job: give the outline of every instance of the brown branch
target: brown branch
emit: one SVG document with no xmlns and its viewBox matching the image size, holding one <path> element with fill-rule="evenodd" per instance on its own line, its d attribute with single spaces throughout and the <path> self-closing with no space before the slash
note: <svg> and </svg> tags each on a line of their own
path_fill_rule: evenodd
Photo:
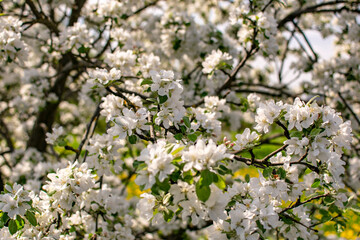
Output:
<svg viewBox="0 0 360 240">
<path fill-rule="evenodd" d="M 125 89 L 126 88 L 117 87 L 118 90 L 122 92 L 130 94 L 134 94 L 134 95 L 138 96 L 144 100 L 148 99 L 150 97 L 140 94 L 142 93 L 140 93 L 133 91 Z"/>
<path fill-rule="evenodd" d="M 236 75 L 239 71 L 245 64 L 249 58 L 255 54 L 259 49 L 258 46 L 257 47 L 255 43 L 253 43 L 251 48 L 250 51 L 247 51 L 246 54 L 236 67 L 227 78 L 222 86 L 216 91 L 216 95 L 218 95 L 225 89 L 226 89 L 231 86 L 231 84 L 235 79 Z M 255 39 L 257 34 L 257 30 L 255 30 L 254 39 Z"/>
<path fill-rule="evenodd" d="M 356 114 L 351 107 L 344 98 L 340 92 L 339 90 L 338 94 L 340 98 L 345 105 L 353 116 L 360 127 L 360 120 L 358 116 Z"/>
<path fill-rule="evenodd" d="M 291 216 L 287 214 L 283 213 L 282 213 L 278 215 L 283 216 L 292 220 L 292 221 L 301 225 L 309 230 L 311 230 L 315 232 L 318 232 L 318 230 L 314 229 L 310 226 L 308 226 L 302 223 Z"/>
<path fill-rule="evenodd" d="M 64 148 L 67 150 L 72 151 L 75 153 L 76 153 L 80 152 L 76 149 L 75 149 L 72 147 L 68 145 L 67 144 Z"/>
<path fill-rule="evenodd" d="M 251 165 L 256 166 L 254 167 L 265 168 L 271 166 L 281 166 L 285 164 L 283 163 L 272 163 L 268 161 L 269 159 L 278 153 L 284 150 L 285 150 L 288 145 L 283 145 L 282 147 L 276 150 L 268 155 L 262 159 L 246 158 L 239 156 L 234 156 L 234 160 L 242 162 L 250 166 Z M 308 163 L 307 162 L 303 162 L 303 160 L 307 157 L 309 149 L 308 148 L 306 152 L 298 161 L 294 162 L 290 162 L 290 165 L 303 165 L 307 167 L 311 170 L 317 173 L 321 172 L 320 171 L 319 168 Z"/>
<path fill-rule="evenodd" d="M 282 129 L 283 127 L 285 137 L 288 139 L 290 139 L 290 134 L 288 130 L 283 123 L 279 120 L 275 122 L 277 123 L 276 124 L 280 126 Z"/>
<path fill-rule="evenodd" d="M 66 81 L 74 65 L 77 65 L 71 53 L 66 53 L 60 61 L 58 67 L 57 71 L 58 75 L 56 80 L 54 84 L 48 93 L 54 93 L 58 97 L 58 101 L 54 102 L 46 102 L 46 103 L 43 109 L 39 111 L 37 118 L 33 127 L 31 131 L 27 145 L 28 148 L 33 147 L 40 151 L 40 152 L 44 152 L 47 145 L 45 139 L 46 132 L 48 132 L 52 127 L 53 122 L 55 121 L 55 117 L 57 109 L 62 99 L 63 94 L 65 89 Z M 82 71 L 81 69 L 77 71 Z"/>
<path fill-rule="evenodd" d="M 128 15 L 126 14 L 122 15 L 121 18 L 125 20 L 131 17 L 140 13 L 149 7 L 152 6 L 156 5 L 159 0 L 156 0 L 152 2 L 147 4 L 133 12 Z"/>
<path fill-rule="evenodd" d="M 343 3 L 347 3 L 350 1 L 342 0 L 336 0 L 334 1 L 324 2 L 304 8 L 300 8 L 292 12 L 286 16 L 281 20 L 278 23 L 278 27 L 279 29 L 283 27 L 288 22 L 290 22 L 304 14 L 311 13 L 318 11 L 319 11 L 319 8 L 326 6 L 335 5 Z"/>
<path fill-rule="evenodd" d="M 320 195 L 319 195 L 311 198 L 305 201 L 301 202 L 299 197 L 296 202 L 290 206 L 286 208 L 285 208 L 279 213 L 281 214 L 289 210 L 305 204 L 311 202 L 311 201 L 319 199 L 325 197 L 329 195 L 329 193 L 324 194 Z"/>
<path fill-rule="evenodd" d="M 11 152 L 15 151 L 14 150 L 14 146 L 12 141 L 10 135 L 8 128 L 4 121 L 1 118 L 0 121 L 0 136 L 1 134 L 4 138 Z"/>
<path fill-rule="evenodd" d="M 287 41 L 285 46 L 285 50 L 283 54 L 281 59 L 281 63 L 280 68 L 278 74 L 279 83 L 283 82 L 282 81 L 282 74 L 283 70 L 286 57 L 288 52 L 290 48 L 290 43 L 294 35 L 295 31 L 293 31 L 295 30 L 291 31 L 291 35 Z"/>
<path fill-rule="evenodd" d="M 318 61 L 318 55 L 314 50 L 306 35 L 295 21 L 293 19 L 292 23 L 293 23 L 295 27 L 302 36 L 307 44 L 311 51 L 314 56 L 314 57 L 313 61 L 316 62 Z"/>
<path fill-rule="evenodd" d="M 55 33 L 58 37 L 60 32 L 55 23 L 50 20 L 49 19 L 42 11 L 40 13 L 37 9 L 32 0 L 26 0 L 25 2 L 30 8 L 33 14 L 35 15 L 36 19 L 34 22 L 40 23 L 46 26 L 50 31 Z"/>
<path fill-rule="evenodd" d="M 252 150 L 249 150 L 251 156 L 251 160 L 250 158 L 246 158 L 239 156 L 235 156 L 235 160 L 237 160 L 245 163 L 249 165 L 258 164 L 263 164 L 267 166 L 273 165 L 267 161 L 269 160 L 269 159 L 278 153 L 284 150 L 288 147 L 287 143 L 286 145 L 284 145 L 278 149 L 269 154 L 262 159 L 255 159 L 254 152 L 253 154 Z"/>
<path fill-rule="evenodd" d="M 284 150 L 288 147 L 288 144 L 283 145 L 281 148 L 280 148 L 273 152 L 269 154 L 261 160 L 259 161 L 263 162 L 266 162 L 272 157 L 278 153 Z"/>
<path fill-rule="evenodd" d="M 73 26 L 77 21 L 80 15 L 81 11 L 83 7 L 86 2 L 86 0 L 75 0 L 75 3 L 71 13 L 68 26 Z"/>
<path fill-rule="evenodd" d="M 85 135 L 82 140 L 77 150 L 76 151 L 76 155 L 73 161 L 74 162 L 78 159 L 81 153 L 81 151 L 84 145 L 88 138 L 91 131 L 94 131 L 96 124 L 97 121 L 99 117 L 101 108 L 100 107 L 100 106 L 102 102 L 100 102 L 97 107 L 92 117 L 91 118 L 90 122 L 88 123 L 87 128 Z M 92 129 L 94 130 L 91 130 Z"/>
<path fill-rule="evenodd" d="M 106 90 L 114 95 L 119 97 L 125 100 L 128 105 L 136 112 L 137 109 L 135 105 L 123 94 L 122 93 L 120 88 L 118 88 L 115 84 L 114 86 L 108 87 L 106 87 Z M 116 92 L 110 88 L 113 87 L 116 89 Z"/>
</svg>

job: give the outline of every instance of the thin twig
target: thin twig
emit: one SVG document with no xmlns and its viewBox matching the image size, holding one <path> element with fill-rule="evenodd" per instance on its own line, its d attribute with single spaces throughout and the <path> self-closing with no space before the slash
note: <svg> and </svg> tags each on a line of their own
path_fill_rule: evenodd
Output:
<svg viewBox="0 0 360 240">
<path fill-rule="evenodd" d="M 325 197 L 329 195 L 329 193 L 327 193 L 325 194 L 319 195 L 311 198 L 305 201 L 301 202 L 300 199 L 297 199 L 297 201 L 295 201 L 295 203 L 286 208 L 283 209 L 280 213 L 280 214 L 285 212 L 289 210 L 305 204 L 311 202 L 311 201 L 319 199 Z"/>
<path fill-rule="evenodd" d="M 287 128 L 288 127 L 284 127 L 286 126 L 279 120 L 275 122 L 277 123 L 276 124 L 280 126 L 282 129 L 283 127 L 285 137 L 288 139 L 290 139 L 290 134 Z"/>
<path fill-rule="evenodd" d="M 360 120 L 356 114 L 351 107 L 343 97 L 339 91 L 338 94 L 342 101 L 348 109 L 355 119 L 359 125 L 360 127 Z"/>
<path fill-rule="evenodd" d="M 88 124 L 87 129 L 85 135 L 80 144 L 77 150 L 74 160 L 74 162 L 78 159 L 81 153 L 81 151 L 84 145 L 88 138 L 91 131 L 91 128 L 95 128 L 93 127 L 96 126 L 96 123 L 100 113 L 101 107 L 100 109 L 100 104 L 103 102 L 100 102 L 97 107 L 89 123 Z"/>
</svg>

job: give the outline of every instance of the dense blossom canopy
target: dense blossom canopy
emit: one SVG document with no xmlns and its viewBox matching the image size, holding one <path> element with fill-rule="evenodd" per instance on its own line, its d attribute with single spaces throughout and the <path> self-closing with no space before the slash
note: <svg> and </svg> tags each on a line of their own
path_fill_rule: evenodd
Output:
<svg viewBox="0 0 360 240">
<path fill-rule="evenodd" d="M 360 2 L 356 0 L 149 0 L 13 0 L 0 0 L 0 186 L 0 239 L 238 239 L 245 240 L 268 239 L 318 239 L 325 235 L 323 226 L 331 226 L 338 235 L 349 227 L 348 213 L 360 213 L 358 189 L 360 177 L 360 80 Z M 335 44 L 333 57 L 325 59 L 314 46 L 309 34 L 329 39 Z"/>
</svg>

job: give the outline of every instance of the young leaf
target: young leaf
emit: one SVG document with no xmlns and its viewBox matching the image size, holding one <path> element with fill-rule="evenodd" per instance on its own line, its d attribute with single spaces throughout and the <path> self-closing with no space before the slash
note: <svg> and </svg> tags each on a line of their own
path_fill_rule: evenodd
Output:
<svg viewBox="0 0 360 240">
<path fill-rule="evenodd" d="M 201 172 L 201 176 L 199 181 L 201 186 L 207 186 L 211 185 L 212 181 L 213 183 L 213 178 L 212 173 L 208 170 L 206 169 Z"/>
<path fill-rule="evenodd" d="M 137 136 L 136 135 L 132 135 L 128 137 L 128 139 L 131 144 L 135 144 L 137 140 Z"/>
<path fill-rule="evenodd" d="M 279 168 L 278 170 L 277 168 L 277 173 L 278 173 L 281 179 L 285 179 L 286 177 L 286 172 L 283 168 Z"/>
<path fill-rule="evenodd" d="M 303 132 L 299 131 L 295 131 L 290 133 L 290 137 L 296 137 L 301 139 L 303 135 Z"/>
<path fill-rule="evenodd" d="M 182 133 L 178 133 L 174 135 L 174 138 L 177 140 L 181 140 L 183 136 L 183 134 Z"/>
<path fill-rule="evenodd" d="M 266 179 L 267 178 L 271 175 L 273 170 L 272 169 L 271 167 L 268 167 L 264 169 L 263 171 L 263 175 Z"/>
<path fill-rule="evenodd" d="M 170 210 L 166 210 L 168 211 L 164 211 L 163 214 L 164 219 L 166 222 L 170 222 L 174 215 L 174 212 Z"/>
<path fill-rule="evenodd" d="M 184 116 L 183 119 L 184 123 L 187 128 L 190 128 L 191 126 L 191 124 L 189 118 L 186 116 Z"/>
<path fill-rule="evenodd" d="M 245 180 L 248 184 L 250 181 L 250 176 L 251 175 L 247 174 L 245 176 Z"/>
<path fill-rule="evenodd" d="M 223 190 L 226 188 L 226 184 L 224 179 L 220 176 L 218 175 L 214 175 L 217 176 L 216 182 L 214 179 L 214 184 L 220 189 Z M 214 176 L 212 177 L 214 178 Z"/>
<path fill-rule="evenodd" d="M 320 185 L 320 179 L 316 178 L 311 186 L 311 188 L 318 188 Z"/>
<path fill-rule="evenodd" d="M 35 226 L 37 225 L 37 221 L 35 216 L 33 212 L 27 211 L 25 215 L 27 220 L 29 221 L 31 225 Z"/>
<path fill-rule="evenodd" d="M 153 83 L 152 79 L 148 78 L 147 78 L 143 80 L 140 85 L 142 86 L 143 85 L 148 84 L 152 84 Z"/>
<path fill-rule="evenodd" d="M 194 142 L 196 141 L 197 137 L 197 135 L 195 134 L 189 134 L 188 137 L 188 139 Z"/>
<path fill-rule="evenodd" d="M 16 233 L 18 229 L 17 224 L 15 220 L 11 219 L 9 222 L 8 228 L 11 235 L 15 234 Z"/>
<path fill-rule="evenodd" d="M 204 202 L 205 202 L 209 199 L 211 192 L 211 190 L 209 186 L 201 186 L 199 181 L 198 183 L 197 181 L 196 186 L 196 194 L 199 200 L 200 200 Z"/>
<path fill-rule="evenodd" d="M 167 95 L 161 96 L 159 94 L 159 104 L 161 104 L 165 103 L 168 99 Z"/>
<path fill-rule="evenodd" d="M 179 147 L 174 150 L 171 154 L 174 156 L 175 155 L 181 151 L 186 147 L 183 146 L 181 147 Z"/>
</svg>

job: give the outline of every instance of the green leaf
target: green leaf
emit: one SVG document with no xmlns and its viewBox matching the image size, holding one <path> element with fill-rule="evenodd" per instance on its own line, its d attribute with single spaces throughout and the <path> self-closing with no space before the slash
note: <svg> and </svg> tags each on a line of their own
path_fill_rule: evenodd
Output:
<svg viewBox="0 0 360 240">
<path fill-rule="evenodd" d="M 327 210 L 323 209 L 321 209 L 319 210 L 320 214 L 321 214 L 323 215 L 321 219 L 322 222 L 326 222 L 330 220 L 331 220 L 332 217 Z"/>
<path fill-rule="evenodd" d="M 142 86 L 148 84 L 152 84 L 153 83 L 152 79 L 148 78 L 144 79 L 140 84 Z"/>
<path fill-rule="evenodd" d="M 181 172 L 180 171 L 176 171 L 174 172 L 170 175 L 170 179 L 174 182 L 178 182 L 176 181 L 180 178 Z"/>
<path fill-rule="evenodd" d="M 331 213 L 335 213 L 342 214 L 342 210 L 341 210 L 334 204 L 333 204 L 329 206 L 328 211 Z M 360 210 L 359 213 L 360 215 Z"/>
<path fill-rule="evenodd" d="M 211 173 L 208 169 L 201 171 L 201 176 L 199 181 L 201 186 L 207 186 L 211 185 L 211 184 L 213 181 L 212 171 Z"/>
<path fill-rule="evenodd" d="M 311 186 L 311 188 L 318 188 L 320 185 L 320 179 L 316 178 Z"/>
<path fill-rule="evenodd" d="M 25 224 L 25 222 L 23 218 L 19 215 L 16 216 L 17 229 L 19 230 L 23 228 Z"/>
<path fill-rule="evenodd" d="M 147 98 L 146 101 L 155 103 L 158 101 L 154 98 Z"/>
<path fill-rule="evenodd" d="M 349 209 L 358 214 L 360 214 L 360 207 L 355 205 L 356 206 L 353 206 L 349 207 Z"/>
<path fill-rule="evenodd" d="M 181 46 L 181 44 L 182 40 L 176 37 L 172 42 L 173 46 L 173 48 L 175 51 L 179 49 Z"/>
<path fill-rule="evenodd" d="M 5 225 L 7 222 L 10 218 L 9 218 L 7 213 L 5 212 L 3 212 L 3 214 L 1 218 L 2 219 L 0 220 L 4 222 Z"/>
<path fill-rule="evenodd" d="M 293 224 L 293 220 L 290 218 L 286 216 L 280 216 L 282 221 L 286 224 L 290 224 L 289 225 Z"/>
<path fill-rule="evenodd" d="M 187 128 L 190 128 L 191 127 L 191 123 L 190 122 L 189 117 L 185 116 L 183 118 L 184 123 Z"/>
<path fill-rule="evenodd" d="M 156 184 L 159 188 L 161 190 L 165 192 L 168 192 L 171 186 L 170 187 L 169 181 L 170 180 L 166 179 L 162 182 L 160 182 L 156 177 Z"/>
<path fill-rule="evenodd" d="M 34 213 L 29 211 L 27 211 L 25 215 L 27 220 L 29 221 L 31 225 L 35 226 L 37 225 L 37 221 Z"/>
<path fill-rule="evenodd" d="M 266 231 L 264 227 L 258 219 L 256 222 L 257 227 L 264 233 Z"/>
<path fill-rule="evenodd" d="M 219 167 L 225 174 L 222 175 L 228 174 L 232 174 L 232 171 L 223 165 L 220 165 Z"/>
<path fill-rule="evenodd" d="M 135 144 L 137 140 L 137 136 L 136 135 L 132 135 L 128 137 L 128 139 L 130 143 L 131 144 Z"/>
<path fill-rule="evenodd" d="M 188 139 L 194 142 L 197 140 L 197 135 L 195 134 L 190 134 L 186 137 L 188 137 Z"/>
<path fill-rule="evenodd" d="M 0 213 L 0 229 L 4 227 L 6 223 L 9 218 L 7 215 L 7 213 L 1 212 Z"/>
<path fill-rule="evenodd" d="M 330 196 L 326 196 L 323 200 L 326 205 L 330 205 L 334 203 L 335 201 L 335 199 L 334 198 Z"/>
<path fill-rule="evenodd" d="M 164 211 L 163 214 L 164 219 L 166 222 L 170 222 L 174 215 L 174 212 L 168 209 L 166 210 L 168 211 Z"/>
<path fill-rule="evenodd" d="M 180 147 L 179 147 L 176 149 L 171 153 L 173 156 L 180 152 L 181 151 L 186 147 L 184 146 Z"/>
<path fill-rule="evenodd" d="M 183 134 L 182 133 L 178 133 L 174 135 L 174 138 L 177 140 L 181 140 L 183 138 Z"/>
<path fill-rule="evenodd" d="M 198 183 L 197 181 L 196 186 L 196 194 L 199 200 L 200 200 L 204 202 L 205 202 L 209 199 L 211 192 L 211 190 L 209 186 L 201 186 L 199 181 Z"/>
<path fill-rule="evenodd" d="M 165 103 L 168 99 L 167 95 L 161 96 L 159 94 L 158 98 L 159 96 L 159 104 L 161 104 Z"/>
<path fill-rule="evenodd" d="M 12 235 L 16 233 L 18 229 L 17 224 L 15 220 L 11 219 L 9 222 L 8 227 L 10 234 Z"/>
<path fill-rule="evenodd" d="M 90 49 L 90 48 L 82 46 L 79 48 L 78 47 L 78 52 L 81 53 L 88 53 Z"/>
<path fill-rule="evenodd" d="M 323 129 L 316 128 L 312 129 L 309 135 L 310 136 L 316 136 L 325 130 Z"/>
<path fill-rule="evenodd" d="M 226 184 L 224 179 L 220 176 L 215 174 L 216 178 L 217 176 L 216 181 L 214 175 L 213 178 L 214 183 L 219 189 L 224 190 L 226 188 Z"/>
<path fill-rule="evenodd" d="M 133 168 L 137 170 L 135 171 L 139 171 L 146 167 L 148 165 L 144 162 L 142 161 L 138 161 L 136 159 L 133 163 Z"/>
<path fill-rule="evenodd" d="M 279 168 L 278 170 L 277 168 L 277 173 L 278 173 L 281 179 L 285 179 L 286 177 L 286 172 L 283 168 Z"/>
<path fill-rule="evenodd" d="M 270 167 L 268 167 L 264 169 L 263 171 L 263 175 L 266 179 L 267 178 L 272 174 L 273 169 Z"/>
<path fill-rule="evenodd" d="M 186 133 L 186 126 L 182 125 L 180 125 L 180 129 L 183 134 Z"/>
<path fill-rule="evenodd" d="M 250 176 L 251 175 L 247 174 L 245 176 L 245 180 L 248 184 L 250 181 Z"/>
<path fill-rule="evenodd" d="M 56 142 L 58 146 L 64 147 L 68 144 L 67 143 L 64 139 L 59 139 L 61 140 L 57 140 Z"/>
<path fill-rule="evenodd" d="M 313 97 L 307 102 L 308 107 L 309 105 L 310 107 L 310 105 L 315 99 L 319 97 L 319 95 L 317 95 Z"/>
<path fill-rule="evenodd" d="M 183 173 L 183 181 L 187 182 L 188 184 L 192 184 L 193 182 L 193 176 L 191 175 L 191 171 L 186 171 L 188 172 Z"/>
<path fill-rule="evenodd" d="M 170 154 L 172 151 L 174 147 L 174 145 L 173 144 L 169 144 L 171 145 L 167 147 L 167 154 Z"/>
<path fill-rule="evenodd" d="M 299 131 L 294 131 L 290 133 L 290 137 L 293 137 L 302 138 L 303 134 L 303 132 Z"/>
</svg>

